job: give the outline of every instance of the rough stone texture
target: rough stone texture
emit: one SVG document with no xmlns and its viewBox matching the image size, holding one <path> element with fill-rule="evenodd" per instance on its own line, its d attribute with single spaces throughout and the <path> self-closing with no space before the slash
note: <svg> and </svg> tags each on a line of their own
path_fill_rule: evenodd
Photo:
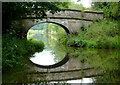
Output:
<svg viewBox="0 0 120 85">
<path fill-rule="evenodd" d="M 53 14 L 49 12 L 46 13 L 48 17 L 59 17 L 72 18 L 79 18 L 92 19 L 99 19 L 97 18 L 102 19 L 103 17 L 103 13 L 102 12 L 98 12 L 90 11 L 92 12 L 88 11 L 84 11 L 86 12 L 79 10 L 67 10 L 59 12 L 58 12 L 54 14 Z"/>
<path fill-rule="evenodd" d="M 45 19 L 40 20 L 39 17 L 34 16 L 36 15 L 32 15 L 32 17 L 29 17 L 29 15 L 22 20 L 20 21 L 21 20 L 17 21 L 17 20 L 12 23 L 14 24 L 13 27 L 18 28 L 16 27 L 20 28 L 19 27 L 23 28 L 23 31 L 25 32 L 23 32 L 25 35 L 26 36 L 27 31 L 33 26 L 37 24 L 39 24 L 43 22 L 49 22 L 57 24 L 68 30 L 70 33 L 74 33 L 78 32 L 81 28 L 81 26 L 85 26 L 87 27 L 91 25 L 92 24 L 92 20 L 95 20 L 99 18 L 99 19 L 103 19 L 103 13 L 95 12 L 90 12 L 88 11 L 84 12 L 83 10 L 83 12 L 79 10 L 68 10 L 64 11 L 58 12 L 54 14 L 52 14 L 48 12 L 47 13 L 47 18 Z"/>
<path fill-rule="evenodd" d="M 91 69 L 87 70 L 81 70 L 83 71 L 79 70 L 81 71 L 66 72 L 62 72 L 58 73 L 60 72 L 56 73 L 42 73 L 44 74 L 38 73 L 37 74 L 35 73 L 29 74 L 27 75 L 28 79 L 28 81 L 32 82 L 45 81 L 49 82 L 52 81 L 63 81 L 70 80 L 74 79 L 72 80 L 76 79 L 80 79 L 84 77 L 84 78 L 87 77 L 101 76 L 104 74 L 102 72 L 97 70 Z"/>
<path fill-rule="evenodd" d="M 84 18 L 87 19 L 102 19 L 103 18 L 103 14 L 90 13 L 84 13 Z"/>
<path fill-rule="evenodd" d="M 71 18 L 82 18 L 81 13 L 82 12 L 76 11 L 60 11 L 62 12 L 58 12 L 54 14 L 53 14 L 49 12 L 47 12 L 47 16 L 50 17 L 63 17 L 68 18 L 66 17 Z"/>
<path fill-rule="evenodd" d="M 78 58 L 79 57 L 70 57 L 70 58 L 67 63 L 59 67 L 55 68 L 48 69 L 37 67 L 35 65 L 29 66 L 33 68 L 29 68 L 31 69 L 29 70 L 27 75 L 28 81 L 32 82 L 45 81 L 49 82 L 50 81 L 62 81 L 69 80 L 80 79 L 84 77 L 84 78 L 89 77 L 102 76 L 103 74 L 103 72 L 93 68 L 87 63 L 84 65 L 82 64 Z"/>
<path fill-rule="evenodd" d="M 82 21 L 83 25 L 87 27 L 88 27 L 94 22 L 88 21 Z"/>
</svg>

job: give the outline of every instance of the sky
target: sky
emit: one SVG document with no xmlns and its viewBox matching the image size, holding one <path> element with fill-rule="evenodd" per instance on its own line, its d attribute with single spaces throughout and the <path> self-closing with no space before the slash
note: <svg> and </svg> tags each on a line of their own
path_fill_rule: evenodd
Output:
<svg viewBox="0 0 120 85">
<path fill-rule="evenodd" d="M 78 4 L 82 4 L 85 8 L 90 8 L 91 6 L 91 0 L 82 0 L 79 2 L 76 1 L 78 0 L 71 0 Z"/>
</svg>

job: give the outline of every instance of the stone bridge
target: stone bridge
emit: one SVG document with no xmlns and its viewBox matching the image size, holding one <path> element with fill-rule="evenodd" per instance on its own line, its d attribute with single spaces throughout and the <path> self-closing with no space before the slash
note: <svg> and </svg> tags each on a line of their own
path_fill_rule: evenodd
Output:
<svg viewBox="0 0 120 85">
<path fill-rule="evenodd" d="M 95 21 L 99 19 L 103 19 L 103 12 L 91 11 L 85 11 L 77 10 L 69 9 L 65 9 L 65 11 L 61 11 L 54 14 L 50 13 L 49 11 L 45 14 L 47 14 L 47 17 L 43 18 L 42 20 L 38 17 L 37 17 L 34 15 L 30 16 L 32 15 L 28 15 L 21 20 L 19 21 L 17 20 L 16 22 L 15 20 L 12 26 L 14 26 L 16 28 L 22 28 L 22 33 L 26 35 L 29 29 L 33 26 L 37 24 L 48 22 L 46 23 L 53 23 L 59 25 L 64 28 L 67 33 L 76 33 L 79 29 L 80 31 L 81 27 L 85 26 L 87 27 Z"/>
</svg>

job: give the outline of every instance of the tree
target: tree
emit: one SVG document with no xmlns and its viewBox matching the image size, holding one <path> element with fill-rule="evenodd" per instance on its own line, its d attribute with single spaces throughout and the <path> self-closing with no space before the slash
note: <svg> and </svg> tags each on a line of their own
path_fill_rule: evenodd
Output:
<svg viewBox="0 0 120 85">
<path fill-rule="evenodd" d="M 11 29 L 11 25 L 10 27 L 12 21 L 15 20 L 22 19 L 22 17 L 23 17 L 30 13 L 34 13 L 35 15 L 39 15 L 40 18 L 44 18 L 45 15 L 46 17 L 46 11 L 51 11 L 49 12 L 54 13 L 58 11 L 61 11 L 60 7 L 67 7 L 68 3 L 66 2 L 3 2 L 2 7 L 2 11 L 3 11 L 2 13 L 3 17 L 2 19 L 3 25 L 2 29 L 3 27 L 3 34 L 5 34 L 5 33 L 13 31 L 13 29 L 12 27 Z M 15 30 L 17 34 L 17 29 L 14 30 L 14 32 Z"/>
<path fill-rule="evenodd" d="M 76 4 L 75 2 L 71 2 L 70 4 L 69 2 L 69 8 L 71 9 L 84 10 L 85 9 L 82 4 Z"/>
<path fill-rule="evenodd" d="M 114 20 L 119 20 L 120 14 L 120 2 L 94 2 L 96 3 L 92 3 L 94 4 L 93 7 L 93 8 L 97 10 L 101 10 L 104 11 L 105 17 L 107 18 L 116 19 Z"/>
</svg>

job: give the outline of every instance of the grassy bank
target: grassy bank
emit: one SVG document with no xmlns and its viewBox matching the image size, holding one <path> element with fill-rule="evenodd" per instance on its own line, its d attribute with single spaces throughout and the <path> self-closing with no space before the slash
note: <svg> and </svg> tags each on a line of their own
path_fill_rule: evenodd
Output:
<svg viewBox="0 0 120 85">
<path fill-rule="evenodd" d="M 23 67 L 27 65 L 26 62 L 27 59 L 28 61 L 28 58 L 32 56 L 32 53 L 33 55 L 36 51 L 38 52 L 39 50 L 39 52 L 43 50 L 44 48 L 44 44 L 41 40 L 39 43 L 35 43 L 35 42 L 29 40 L 29 41 L 21 39 L 8 35 L 4 35 L 3 37 L 2 46 L 2 60 L 3 72 L 10 71 L 11 71 L 16 67 L 20 67 L 18 68 Z"/>
<path fill-rule="evenodd" d="M 94 48 L 120 48 L 120 44 L 119 43 L 118 38 L 120 38 L 118 32 L 118 28 L 119 30 L 118 26 L 118 22 L 116 21 L 102 20 L 104 21 L 95 22 L 89 27 L 83 27 L 82 30 L 81 29 L 78 33 L 78 35 L 76 35 L 70 36 L 70 39 L 68 41 L 68 45 L 71 46 L 83 47 Z"/>
</svg>

